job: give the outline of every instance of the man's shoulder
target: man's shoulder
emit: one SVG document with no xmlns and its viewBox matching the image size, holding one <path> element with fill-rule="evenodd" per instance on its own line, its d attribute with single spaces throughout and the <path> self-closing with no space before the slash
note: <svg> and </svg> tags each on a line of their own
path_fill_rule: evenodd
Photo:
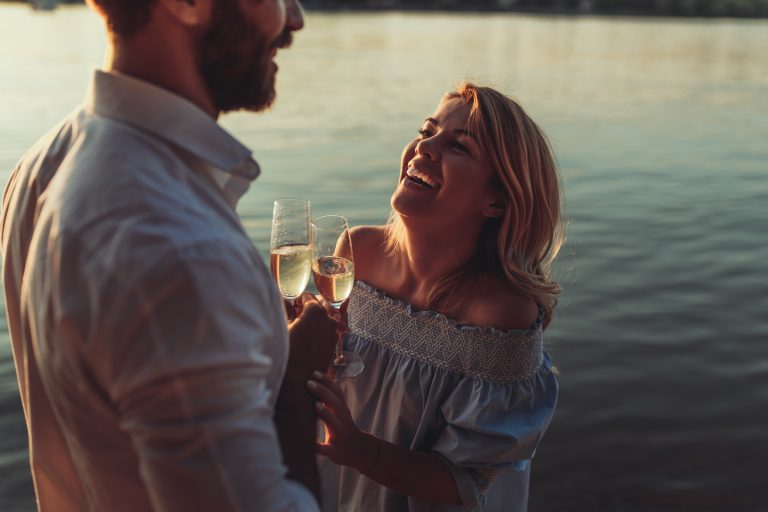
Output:
<svg viewBox="0 0 768 512">
<path fill-rule="evenodd" d="M 91 214 L 102 216 L 106 211 L 122 215 L 147 217 L 155 213 L 172 214 L 177 209 L 192 209 L 198 198 L 189 189 L 191 161 L 184 152 L 164 139 L 125 122 L 83 110 L 73 119 L 68 147 L 62 151 L 63 157 L 47 165 L 56 168 L 56 184 L 52 188 L 52 198 L 65 213 L 75 209 L 77 217 L 84 218 Z"/>
<path fill-rule="evenodd" d="M 61 168 L 86 168 L 108 164 L 109 168 L 129 167 L 138 165 L 152 168 L 167 162 L 168 156 L 173 150 L 170 145 L 129 124 L 93 113 L 80 106 L 39 139 L 20 159 L 14 172 L 29 175 L 31 180 L 49 181 Z"/>
<path fill-rule="evenodd" d="M 46 176 L 45 197 L 41 198 L 36 223 L 55 223 L 57 236 L 72 237 L 92 257 L 111 261 L 116 265 L 132 263 L 140 266 L 140 259 L 158 258 L 160 251 L 167 251 L 166 257 L 195 262 L 218 253 L 240 254 L 241 258 L 250 258 L 248 241 L 229 217 L 211 214 L 213 208 L 194 183 L 188 161 L 170 143 L 119 120 L 115 120 L 81 109 L 66 119 L 58 133 L 31 152 L 24 164 L 25 171 L 34 176 Z M 17 188 L 28 188 L 26 184 L 18 183 Z"/>
<path fill-rule="evenodd" d="M 20 225 L 31 224 L 41 197 L 47 190 L 49 185 L 69 153 L 73 142 L 76 120 L 79 112 L 75 111 L 61 121 L 33 144 L 19 160 L 10 175 L 4 189 L 2 209 L 3 243 L 9 242 L 10 231 L 18 231 Z"/>
<path fill-rule="evenodd" d="M 83 113 L 79 108 L 63 119 L 41 137 L 22 155 L 17 164 L 13 173 L 38 174 L 48 171 L 55 170 L 67 154 L 71 148 L 78 123 L 77 119 Z"/>
<path fill-rule="evenodd" d="M 80 165 L 86 165 L 91 161 L 102 163 L 106 160 L 113 167 L 129 166 L 133 167 L 160 168 L 167 165 L 169 157 L 175 158 L 175 151 L 173 145 L 158 136 L 122 120 L 114 119 L 88 111 L 83 111 L 74 120 L 75 140 L 76 144 L 72 146 L 73 156 Z"/>
</svg>

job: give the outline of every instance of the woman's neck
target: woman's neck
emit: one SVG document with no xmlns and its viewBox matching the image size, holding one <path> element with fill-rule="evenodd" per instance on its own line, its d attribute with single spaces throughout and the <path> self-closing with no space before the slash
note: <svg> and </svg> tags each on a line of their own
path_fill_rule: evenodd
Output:
<svg viewBox="0 0 768 512">
<path fill-rule="evenodd" d="M 468 264 L 476 254 L 480 233 L 480 229 L 473 231 L 465 228 L 436 230 L 432 229 L 419 229 L 412 226 L 404 225 L 404 238 L 400 247 L 400 257 L 401 261 L 399 281 L 402 294 L 414 298 L 426 299 L 429 292 L 438 281 L 447 275 L 459 270 Z"/>
</svg>

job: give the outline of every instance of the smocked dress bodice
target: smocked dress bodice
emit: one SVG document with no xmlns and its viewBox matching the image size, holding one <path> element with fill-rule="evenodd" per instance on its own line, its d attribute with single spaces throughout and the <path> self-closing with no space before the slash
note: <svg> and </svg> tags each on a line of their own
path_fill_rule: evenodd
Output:
<svg viewBox="0 0 768 512">
<path fill-rule="evenodd" d="M 359 280 L 351 293 L 348 309 L 350 333 L 344 340 L 345 348 L 360 354 L 366 366 L 362 374 L 341 384 L 353 418 L 360 429 L 403 447 L 440 456 L 453 475 L 463 503 L 458 507 L 434 505 L 395 492 L 374 482 L 351 468 L 336 466 L 326 460 L 321 461 L 324 484 L 324 503 L 327 510 L 358 511 L 428 511 L 479 510 L 519 512 L 527 509 L 530 460 L 554 413 L 558 389 L 549 356 L 543 349 L 542 314 L 530 329 L 499 330 L 494 328 L 463 325 L 434 311 L 417 311 L 411 305 L 393 298 Z"/>
</svg>

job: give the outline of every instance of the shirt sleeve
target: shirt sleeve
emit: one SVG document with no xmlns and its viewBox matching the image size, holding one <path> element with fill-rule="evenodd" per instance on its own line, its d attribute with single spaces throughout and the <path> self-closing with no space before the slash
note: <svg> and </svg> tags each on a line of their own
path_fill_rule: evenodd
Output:
<svg viewBox="0 0 768 512">
<path fill-rule="evenodd" d="M 493 383 L 470 377 L 463 378 L 442 405 L 441 410 L 445 423 L 438 435 L 432 450 L 443 459 L 453 475 L 462 500 L 461 510 L 483 510 L 485 506 L 485 494 L 500 469 L 527 471 L 527 461 L 533 457 L 536 448 L 551 420 L 556 405 L 558 389 L 557 381 L 551 370 L 550 358 L 546 355 L 544 363 L 537 373 L 525 381 L 513 383 Z"/>
<path fill-rule="evenodd" d="M 263 265 L 253 259 L 253 251 L 217 247 L 213 244 L 197 244 L 147 264 L 139 275 L 116 276 L 114 269 L 98 289 L 120 290 L 115 296 L 105 298 L 105 309 L 92 317 L 103 319 L 88 355 L 117 413 L 120 428 L 128 435 L 138 458 L 139 471 L 155 511 L 215 510 L 220 511 L 313 511 L 319 509 L 311 493 L 301 484 L 287 479 L 273 419 L 274 408 L 287 349 L 287 336 L 280 306 L 264 277 Z"/>
</svg>

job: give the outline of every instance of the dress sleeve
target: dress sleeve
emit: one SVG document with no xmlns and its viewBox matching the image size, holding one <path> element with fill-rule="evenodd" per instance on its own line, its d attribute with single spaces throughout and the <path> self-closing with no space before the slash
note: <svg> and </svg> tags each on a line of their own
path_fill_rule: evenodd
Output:
<svg viewBox="0 0 768 512">
<path fill-rule="evenodd" d="M 445 423 L 438 435 L 432 450 L 440 456 L 452 472 L 462 500 L 462 510 L 482 510 L 485 503 L 485 494 L 500 469 L 525 469 L 525 461 L 532 458 L 539 442 L 551 421 L 557 401 L 558 384 L 552 372 L 550 357 L 545 354 L 543 364 L 535 374 L 524 381 L 511 383 L 495 383 L 469 377 L 463 378 L 442 405 L 441 410 Z"/>
<path fill-rule="evenodd" d="M 118 301 L 106 299 L 108 305 L 99 317 L 106 319 L 100 327 L 105 332 L 91 348 L 91 363 L 116 411 L 120 428 L 130 439 L 138 459 L 139 473 L 148 491 L 154 510 L 166 512 L 196 510 L 238 511 L 311 511 L 319 509 L 309 490 L 294 481 L 287 480 L 273 417 L 286 336 L 279 306 L 272 301 L 268 283 L 258 279 L 260 269 L 245 252 L 236 255 L 215 246 L 191 247 L 154 263 L 143 276 L 112 276 L 113 290 L 121 290 Z"/>
</svg>

